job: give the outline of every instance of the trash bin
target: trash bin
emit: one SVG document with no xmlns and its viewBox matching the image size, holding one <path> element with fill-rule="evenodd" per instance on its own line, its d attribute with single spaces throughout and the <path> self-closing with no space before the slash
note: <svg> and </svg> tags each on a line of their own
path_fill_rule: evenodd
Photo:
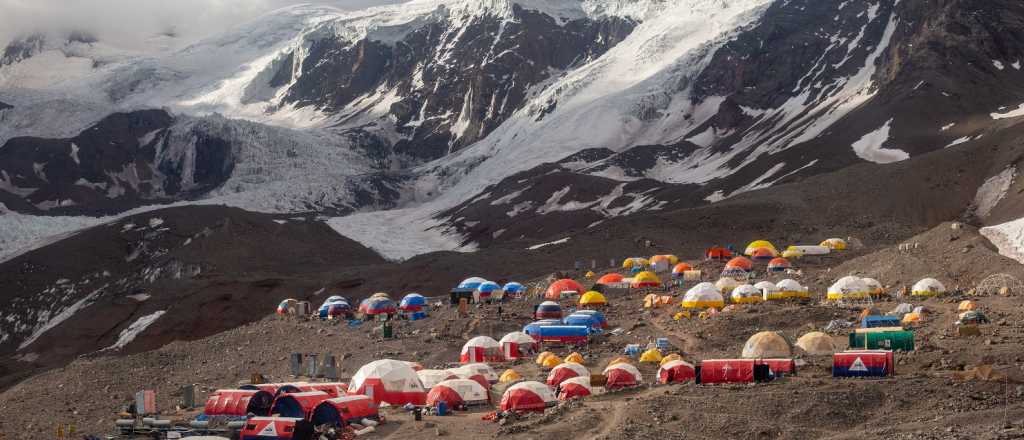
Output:
<svg viewBox="0 0 1024 440">
<path fill-rule="evenodd" d="M 393 330 L 391 326 L 387 324 L 385 324 L 382 330 L 383 336 L 386 340 L 392 338 L 393 334 Z"/>
</svg>

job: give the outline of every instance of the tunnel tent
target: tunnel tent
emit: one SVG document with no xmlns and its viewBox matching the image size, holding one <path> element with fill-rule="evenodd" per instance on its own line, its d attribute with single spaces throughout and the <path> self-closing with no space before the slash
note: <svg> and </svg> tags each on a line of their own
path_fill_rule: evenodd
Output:
<svg viewBox="0 0 1024 440">
<path fill-rule="evenodd" d="M 678 383 L 689 382 L 695 380 L 696 374 L 695 366 L 680 359 L 667 362 L 660 365 L 657 375 L 658 381 L 663 384 Z"/>
<path fill-rule="evenodd" d="M 222 389 L 210 394 L 204 408 L 204 413 L 208 416 L 245 416 L 250 413 L 260 416 L 266 416 L 270 414 L 274 399 L 274 394 L 261 390 Z"/>
<path fill-rule="evenodd" d="M 310 420 L 316 426 L 324 425 L 335 426 L 343 426 L 349 423 L 362 423 L 363 419 L 380 420 L 377 404 L 367 396 L 359 395 L 348 395 L 325 400 L 316 406 L 313 410 Z"/>
<path fill-rule="evenodd" d="M 326 400 L 332 397 L 329 394 L 322 391 L 307 391 L 296 393 L 284 393 L 275 398 L 270 414 L 278 415 L 284 417 L 309 418 L 315 407 Z"/>
</svg>

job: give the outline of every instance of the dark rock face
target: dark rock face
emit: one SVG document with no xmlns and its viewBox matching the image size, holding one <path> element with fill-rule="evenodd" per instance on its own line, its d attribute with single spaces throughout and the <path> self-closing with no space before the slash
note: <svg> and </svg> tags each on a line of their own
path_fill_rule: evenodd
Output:
<svg viewBox="0 0 1024 440">
<path fill-rule="evenodd" d="M 313 40 L 301 61 L 300 74 L 288 91 L 285 101 L 300 106 L 313 106 L 332 113 L 341 111 L 362 96 L 392 92 L 397 96 L 390 106 L 390 113 L 396 119 L 397 131 L 405 138 L 394 145 L 394 151 L 415 161 L 438 158 L 486 136 L 524 103 L 528 88 L 549 78 L 552 74 L 601 55 L 628 35 L 635 26 L 635 22 L 619 19 L 597 21 L 576 20 L 561 24 L 550 16 L 515 6 L 513 20 L 486 15 L 474 17 L 467 23 L 457 24 L 443 13 L 393 44 L 373 40 L 347 41 L 332 35 Z M 274 76 L 276 85 L 291 77 L 292 67 L 289 61 Z"/>
<path fill-rule="evenodd" d="M 13 108 L 13 106 L 4 102 L 0 101 L 0 111 Z"/>
<path fill-rule="evenodd" d="M 5 66 L 17 63 L 29 58 L 42 51 L 46 41 L 45 35 L 41 34 L 30 34 L 9 43 L 4 49 L 2 56 L 0 56 L 0 66 Z"/>
<path fill-rule="evenodd" d="M 191 151 L 169 148 L 167 133 L 175 119 L 161 109 L 113 114 L 75 137 L 68 139 L 47 139 L 30 137 L 12 138 L 0 150 L 0 191 L 20 198 L 34 210 L 53 214 L 76 213 L 113 213 L 145 203 L 185 198 L 205 192 L 218 186 L 230 175 L 233 165 L 231 146 L 227 141 L 195 131 Z"/>
</svg>

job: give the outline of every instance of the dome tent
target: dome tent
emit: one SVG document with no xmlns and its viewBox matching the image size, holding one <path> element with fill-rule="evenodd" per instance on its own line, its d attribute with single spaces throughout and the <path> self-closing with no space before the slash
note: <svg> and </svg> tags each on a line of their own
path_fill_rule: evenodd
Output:
<svg viewBox="0 0 1024 440">
<path fill-rule="evenodd" d="M 482 284 L 488 280 L 480 277 L 472 277 L 464 280 L 458 284 L 457 289 L 470 291 L 471 290 L 475 290 Z"/>
<path fill-rule="evenodd" d="M 609 327 L 609 325 L 606 316 L 601 311 L 595 310 L 578 310 L 567 316 L 565 323 L 570 326 L 568 319 L 571 317 L 577 317 L 584 316 L 590 318 L 590 325 L 595 328 L 605 329 Z"/>
<path fill-rule="evenodd" d="M 718 246 L 712 247 L 705 250 L 705 260 L 725 260 L 733 257 L 734 253 L 728 249 Z"/>
<path fill-rule="evenodd" d="M 556 397 L 550 388 L 546 385 L 542 383 L 534 381 L 524 381 L 511 386 L 503 393 L 500 405 L 500 411 L 531 412 L 543 412 L 545 408 L 552 406 L 556 403 Z"/>
<path fill-rule="evenodd" d="M 499 378 L 499 383 L 509 383 L 518 381 L 523 379 L 522 375 L 512 369 L 508 369 L 503 372 Z"/>
<path fill-rule="evenodd" d="M 615 273 L 608 273 L 603 275 L 597 280 L 596 284 L 603 285 L 608 285 L 622 283 L 624 278 L 621 274 Z"/>
<path fill-rule="evenodd" d="M 632 364 L 632 359 L 628 357 L 624 356 L 619 356 L 609 361 L 609 362 L 606 366 L 606 368 L 619 363 L 624 363 L 633 365 Z"/>
<path fill-rule="evenodd" d="M 795 345 L 811 355 L 832 355 L 836 350 L 835 344 L 830 336 L 822 332 L 809 332 L 800 337 L 797 341 Z"/>
<path fill-rule="evenodd" d="M 435 385 L 446 380 L 459 378 L 456 374 L 446 370 L 428 369 L 424 369 L 422 370 L 416 371 L 417 376 L 425 389 L 430 389 Z"/>
<path fill-rule="evenodd" d="M 555 388 L 562 382 L 568 379 L 576 377 L 590 377 L 590 372 L 586 367 L 577 363 L 567 362 L 554 367 L 549 373 L 547 377 L 547 385 Z"/>
<path fill-rule="evenodd" d="M 360 311 L 369 316 L 388 315 L 396 313 L 397 307 L 395 303 L 390 299 L 386 297 L 370 297 L 360 307 Z"/>
<path fill-rule="evenodd" d="M 778 290 L 778 293 L 781 298 L 810 298 L 809 293 L 806 287 L 802 286 L 799 282 L 791 279 L 785 279 L 778 282 L 776 286 Z"/>
<path fill-rule="evenodd" d="M 573 363 L 582 365 L 585 361 L 583 357 L 579 352 L 573 352 L 565 358 L 563 362 L 569 363 Z"/>
<path fill-rule="evenodd" d="M 502 288 L 504 294 L 513 297 L 517 297 L 522 294 L 525 293 L 526 289 L 524 285 L 520 283 L 516 282 L 507 282 Z"/>
<path fill-rule="evenodd" d="M 504 358 L 508 360 L 513 360 L 523 358 L 529 356 L 539 348 L 539 343 L 528 334 L 521 332 L 511 332 L 502 337 L 499 343 Z"/>
<path fill-rule="evenodd" d="M 861 278 L 854 276 L 848 276 L 840 279 L 828 289 L 827 296 L 827 300 L 850 300 L 865 299 L 870 297 L 868 287 Z"/>
<path fill-rule="evenodd" d="M 731 293 L 733 290 L 740 285 L 740 282 L 733 278 L 727 277 L 721 277 L 715 284 L 716 289 L 724 295 L 732 294 Z"/>
<path fill-rule="evenodd" d="M 642 376 L 639 370 L 631 364 L 627 363 L 616 363 L 607 367 L 603 372 L 606 378 L 605 388 L 611 390 L 637 386 L 642 383 Z"/>
<path fill-rule="evenodd" d="M 594 307 L 607 305 L 607 300 L 604 295 L 599 292 L 593 291 L 588 291 L 580 297 L 579 302 L 579 306 L 589 306 Z"/>
<path fill-rule="evenodd" d="M 762 299 L 769 300 L 774 300 L 787 298 L 779 292 L 780 290 L 777 285 L 769 281 L 761 281 L 752 286 L 762 295 Z"/>
<path fill-rule="evenodd" d="M 464 379 L 468 379 L 479 380 L 484 387 L 489 387 L 489 384 L 496 383 L 499 377 L 492 367 L 485 363 L 471 363 L 447 370 Z"/>
<path fill-rule="evenodd" d="M 781 257 L 777 257 L 768 262 L 768 272 L 784 272 L 791 267 L 791 263 L 785 258 Z"/>
<path fill-rule="evenodd" d="M 760 262 L 768 262 L 779 256 L 777 252 L 767 248 L 759 248 L 754 251 L 750 256 L 752 260 Z"/>
<path fill-rule="evenodd" d="M 363 366 L 353 375 L 350 385 L 350 394 L 360 394 L 369 396 L 377 403 L 386 402 L 392 405 L 398 406 L 410 403 L 417 405 L 425 404 L 426 391 L 423 387 L 416 372 L 406 362 L 389 359 L 383 359 L 371 362 Z"/>
<path fill-rule="evenodd" d="M 678 263 L 673 267 L 672 272 L 672 276 L 675 278 L 680 278 L 684 276 L 685 272 L 694 270 L 692 266 L 686 263 Z"/>
<path fill-rule="evenodd" d="M 733 258 L 726 263 L 725 268 L 738 268 L 750 272 L 753 268 L 753 263 L 751 260 L 741 256 Z"/>
<path fill-rule="evenodd" d="M 641 363 L 660 363 L 663 357 L 660 351 L 656 348 L 650 348 L 641 354 L 639 361 Z"/>
<path fill-rule="evenodd" d="M 559 390 L 558 399 L 563 401 L 578 398 L 588 397 L 594 394 L 594 390 L 591 384 L 591 380 L 590 376 L 581 376 L 564 380 L 559 386 Z"/>
<path fill-rule="evenodd" d="M 662 283 L 659 277 L 652 272 L 645 271 L 639 273 L 634 276 L 631 285 L 632 288 L 660 287 Z"/>
<path fill-rule="evenodd" d="M 399 309 L 406 312 L 413 312 L 420 311 L 427 306 L 427 300 L 423 295 L 416 293 L 409 293 L 403 297 L 399 305 Z"/>
<path fill-rule="evenodd" d="M 695 373 L 696 369 L 693 365 L 682 360 L 673 360 L 660 365 L 657 375 L 658 381 L 663 384 L 680 383 L 695 380 Z"/>
<path fill-rule="evenodd" d="M 632 257 L 624 260 L 622 264 L 622 269 L 632 269 L 638 267 L 642 268 L 650 265 L 649 260 L 639 257 Z"/>
<path fill-rule="evenodd" d="M 873 297 L 878 297 L 884 294 L 884 289 L 881 283 L 877 279 L 871 278 L 862 278 L 862 280 L 868 288 L 869 295 Z"/>
<path fill-rule="evenodd" d="M 476 381 L 464 379 L 450 379 L 439 383 L 430 389 L 426 397 L 426 405 L 432 407 L 443 401 L 453 408 L 463 408 L 467 406 L 485 404 L 490 401 L 488 390 Z"/>
<path fill-rule="evenodd" d="M 962 300 L 958 305 L 957 311 L 962 312 L 969 311 L 977 309 L 976 303 L 970 300 Z"/>
<path fill-rule="evenodd" d="M 829 238 L 820 243 L 820 246 L 825 247 L 831 250 L 845 250 L 848 248 L 848 244 L 846 240 L 839 238 Z"/>
<path fill-rule="evenodd" d="M 944 294 L 946 290 L 945 286 L 937 280 L 933 278 L 924 278 L 916 283 L 913 287 L 911 292 L 912 296 L 930 297 Z"/>
<path fill-rule="evenodd" d="M 745 250 L 744 254 L 750 256 L 754 254 L 756 250 L 761 249 L 768 249 L 773 252 L 777 254 L 778 250 L 772 243 L 766 240 L 757 240 L 748 244 Z"/>
<path fill-rule="evenodd" d="M 581 284 L 571 279 L 561 279 L 552 283 L 547 289 L 545 293 L 545 298 L 549 300 L 557 300 L 563 297 L 573 296 L 582 294 L 585 290 Z"/>
<path fill-rule="evenodd" d="M 473 293 L 475 303 L 476 302 L 486 302 L 491 301 L 492 297 L 501 292 L 501 287 L 498 283 L 491 281 L 485 281 L 478 286 Z"/>
<path fill-rule="evenodd" d="M 714 285 L 708 282 L 702 282 L 689 289 L 684 296 L 681 306 L 684 308 L 720 308 L 724 307 L 724 299 L 722 295 Z"/>
<path fill-rule="evenodd" d="M 665 355 L 662 359 L 659 364 L 662 365 L 675 360 L 682 360 L 682 358 L 680 354 L 676 353 L 670 353 L 672 354 Z"/>
<path fill-rule="evenodd" d="M 551 352 L 549 351 L 545 351 L 538 354 L 534 362 L 538 365 L 543 365 L 545 360 L 549 357 L 556 356 L 554 357 L 558 357 Z M 560 357 L 558 363 L 562 363 Z"/>
<path fill-rule="evenodd" d="M 501 346 L 497 341 L 488 336 L 479 336 L 472 338 L 463 345 L 460 355 L 460 363 L 494 362 L 499 362 L 503 361 L 501 354 Z"/>
<path fill-rule="evenodd" d="M 562 307 L 557 302 L 551 301 L 545 301 L 537 306 L 535 313 L 535 319 L 561 319 L 563 315 Z"/>
<path fill-rule="evenodd" d="M 731 302 L 739 304 L 744 304 L 762 302 L 762 292 L 755 287 L 749 284 L 743 284 L 732 290 L 731 297 Z"/>
<path fill-rule="evenodd" d="M 742 353 L 742 357 L 748 359 L 755 358 L 787 358 L 791 356 L 791 350 L 788 342 L 779 334 L 775 332 L 764 331 L 755 334 L 748 339 L 743 348 Z"/>
</svg>

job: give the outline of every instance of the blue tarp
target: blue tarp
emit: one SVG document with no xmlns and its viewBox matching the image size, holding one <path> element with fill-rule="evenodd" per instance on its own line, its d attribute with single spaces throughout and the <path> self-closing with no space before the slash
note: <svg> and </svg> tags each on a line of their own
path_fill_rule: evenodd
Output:
<svg viewBox="0 0 1024 440">
<path fill-rule="evenodd" d="M 874 315 L 872 316 L 868 316 L 862 319 L 861 328 L 895 327 L 901 327 L 902 325 L 899 319 L 895 317 L 887 316 Z"/>
</svg>

